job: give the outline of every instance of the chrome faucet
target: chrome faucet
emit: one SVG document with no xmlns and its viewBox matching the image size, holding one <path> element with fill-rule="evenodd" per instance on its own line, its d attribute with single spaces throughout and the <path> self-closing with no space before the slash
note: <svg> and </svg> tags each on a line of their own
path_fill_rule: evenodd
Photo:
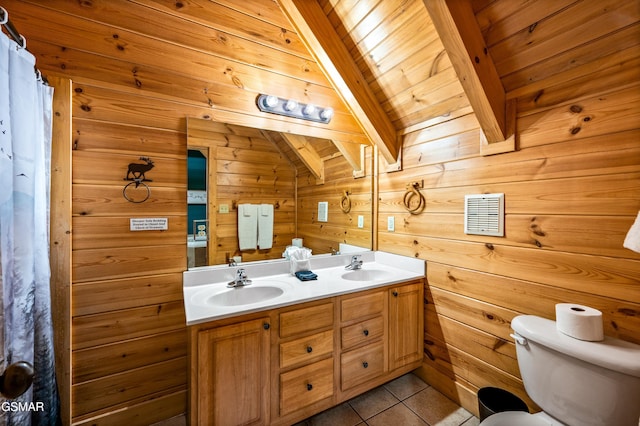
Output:
<svg viewBox="0 0 640 426">
<path fill-rule="evenodd" d="M 236 272 L 236 276 L 234 280 L 229 282 L 226 287 L 241 287 L 245 286 L 250 285 L 252 281 L 251 280 L 247 278 L 247 276 L 246 272 L 244 268 L 239 268 Z"/>
<path fill-rule="evenodd" d="M 361 259 L 361 255 L 353 255 L 351 258 L 351 263 L 345 267 L 345 269 L 350 270 L 357 270 L 362 268 L 363 262 Z"/>
</svg>

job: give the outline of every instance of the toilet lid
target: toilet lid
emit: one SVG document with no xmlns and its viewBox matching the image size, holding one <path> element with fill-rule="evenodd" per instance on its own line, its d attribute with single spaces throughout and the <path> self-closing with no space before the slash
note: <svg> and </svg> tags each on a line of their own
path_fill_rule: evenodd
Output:
<svg viewBox="0 0 640 426">
<path fill-rule="evenodd" d="M 537 416 L 521 411 L 509 411 L 507 412 L 502 412 L 494 414 L 488 417 L 480 423 L 480 426 L 511 426 L 515 425 L 522 426 L 549 426 L 550 423 Z"/>
</svg>

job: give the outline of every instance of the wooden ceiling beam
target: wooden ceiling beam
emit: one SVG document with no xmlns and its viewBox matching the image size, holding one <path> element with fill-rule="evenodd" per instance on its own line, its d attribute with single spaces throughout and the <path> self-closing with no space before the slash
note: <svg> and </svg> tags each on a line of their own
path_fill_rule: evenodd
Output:
<svg viewBox="0 0 640 426">
<path fill-rule="evenodd" d="M 470 0 L 423 0 L 438 33 L 484 133 L 483 153 L 490 154 L 515 150 L 515 109 L 514 100 L 508 100 L 494 63 L 490 56 L 478 23 L 473 12 Z"/>
<path fill-rule="evenodd" d="M 367 137 L 377 146 L 380 152 L 388 162 L 394 163 L 398 157 L 400 142 L 395 127 L 379 103 L 346 47 L 316 0 L 277 0 L 279 5 L 318 64 L 362 128 Z"/>
<path fill-rule="evenodd" d="M 364 177 L 366 172 L 365 169 L 365 145 L 361 145 L 350 143 L 344 143 L 339 141 L 333 140 L 333 142 L 345 159 L 353 169 L 353 177 L 356 178 Z"/>
<path fill-rule="evenodd" d="M 280 133 L 283 139 L 294 151 L 316 179 L 316 183 L 320 184 L 324 183 L 324 161 L 310 143 L 305 136 L 286 133 Z"/>
</svg>

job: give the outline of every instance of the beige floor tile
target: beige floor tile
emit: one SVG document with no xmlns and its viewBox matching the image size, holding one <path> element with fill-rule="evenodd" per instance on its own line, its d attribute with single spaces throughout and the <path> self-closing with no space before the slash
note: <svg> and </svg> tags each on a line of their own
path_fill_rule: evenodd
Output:
<svg viewBox="0 0 640 426">
<path fill-rule="evenodd" d="M 473 415 L 431 387 L 428 387 L 404 401 L 406 405 L 423 419 L 431 426 L 459 426 Z"/>
<path fill-rule="evenodd" d="M 378 387 L 359 396 L 350 400 L 349 403 L 353 408 L 362 418 L 366 420 L 400 402 L 395 396 L 383 387 Z"/>
<path fill-rule="evenodd" d="M 353 426 L 358 425 L 363 421 L 348 403 L 344 403 L 318 414 L 306 420 L 306 425 L 311 426 Z"/>
<path fill-rule="evenodd" d="M 461 426 L 479 426 L 480 422 L 479 418 L 472 416 L 471 418 L 464 422 Z"/>
<path fill-rule="evenodd" d="M 428 385 L 418 377 L 412 373 L 408 373 L 384 385 L 384 387 L 399 399 L 403 400 L 411 396 L 428 387 Z"/>
<path fill-rule="evenodd" d="M 387 426 L 391 425 L 402 426 L 426 426 L 427 424 L 418 416 L 403 404 L 400 403 L 367 420 L 367 425 L 372 426 Z"/>
</svg>

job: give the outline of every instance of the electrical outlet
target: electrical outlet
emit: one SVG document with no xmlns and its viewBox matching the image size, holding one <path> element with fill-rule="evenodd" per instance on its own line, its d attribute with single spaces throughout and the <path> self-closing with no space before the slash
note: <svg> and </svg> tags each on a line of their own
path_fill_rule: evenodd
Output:
<svg viewBox="0 0 640 426">
<path fill-rule="evenodd" d="M 358 223 L 358 228 L 363 228 L 364 226 L 364 216 L 362 215 L 358 215 L 358 220 L 357 225 Z"/>
<path fill-rule="evenodd" d="M 227 204 L 220 204 L 219 207 L 219 213 L 224 214 L 229 213 L 229 205 Z"/>
<path fill-rule="evenodd" d="M 387 222 L 387 230 L 391 232 L 394 232 L 395 230 L 395 220 L 394 216 L 389 216 Z"/>
</svg>

